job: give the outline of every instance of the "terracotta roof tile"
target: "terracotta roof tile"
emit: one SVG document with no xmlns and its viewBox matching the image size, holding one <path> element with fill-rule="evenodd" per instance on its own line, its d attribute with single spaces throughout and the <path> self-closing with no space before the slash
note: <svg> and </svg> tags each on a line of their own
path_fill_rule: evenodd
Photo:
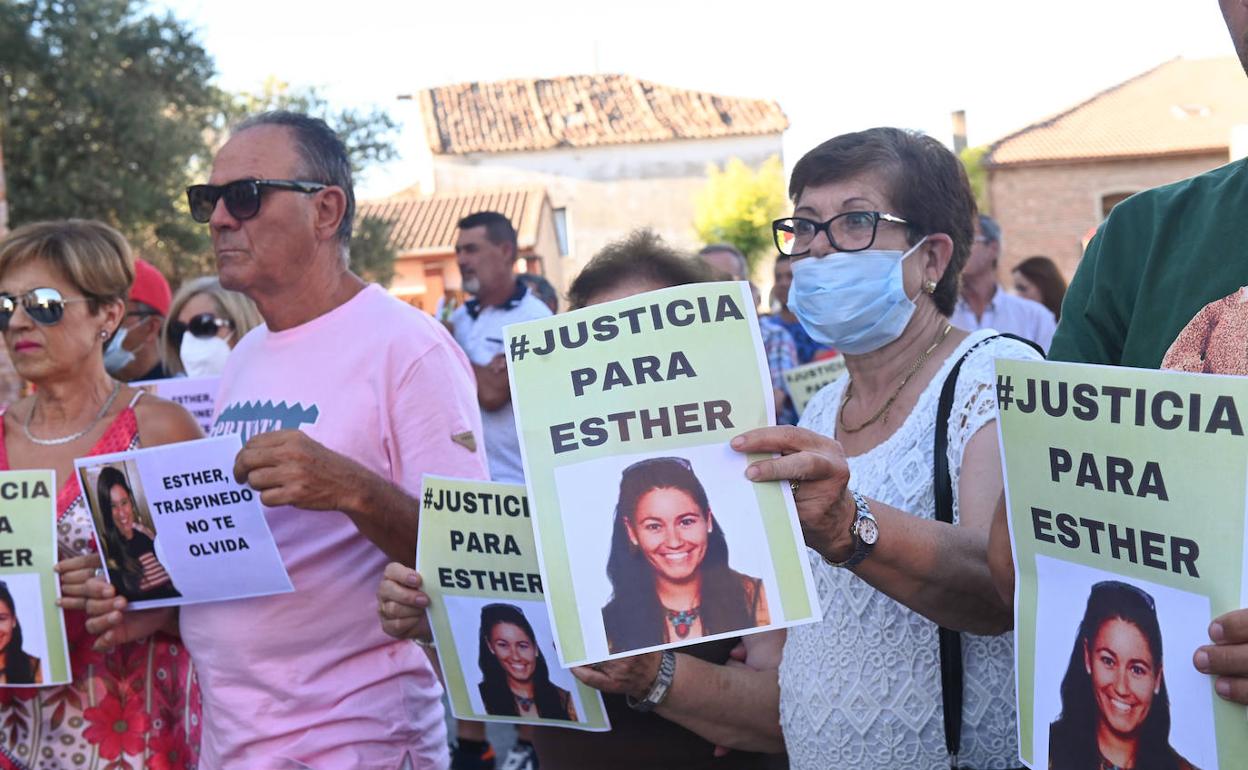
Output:
<svg viewBox="0 0 1248 770">
<path fill-rule="evenodd" d="M 1232 126 L 1248 123 L 1248 83 L 1238 60 L 1232 56 L 1208 59 L 1174 59 L 1102 92 L 1068 110 L 1031 125 L 994 143 L 984 161 L 991 166 L 1211 152 L 1228 149 Z"/>
<path fill-rule="evenodd" d="M 358 217 L 378 217 L 392 222 L 391 240 L 400 255 L 443 254 L 453 252 L 458 221 L 471 213 L 488 210 L 499 212 L 508 217 L 517 231 L 519 250 L 532 249 L 536 242 L 543 205 L 546 199 L 545 189 L 539 186 L 485 189 L 422 196 L 403 193 L 383 200 L 360 202 Z"/>
<path fill-rule="evenodd" d="M 485 83 L 475 82 L 442 86 L 421 91 L 419 96 L 428 144 L 436 154 L 520 151 L 750 135 L 782 133 L 789 124 L 776 101 L 730 97 L 660 85 L 625 75 L 581 75 L 547 79 L 518 79 Z"/>
</svg>

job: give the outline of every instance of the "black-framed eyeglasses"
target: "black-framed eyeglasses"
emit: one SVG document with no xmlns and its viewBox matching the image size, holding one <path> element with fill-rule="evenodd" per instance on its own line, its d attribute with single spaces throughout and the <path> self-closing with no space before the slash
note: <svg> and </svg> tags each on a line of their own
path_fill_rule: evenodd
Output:
<svg viewBox="0 0 1248 770">
<path fill-rule="evenodd" d="M 259 213 L 263 188 L 287 190 L 308 194 L 315 193 L 330 186 L 324 183 L 297 180 L 251 179 L 241 179 L 221 185 L 202 184 L 189 186 L 186 191 L 191 215 L 196 222 L 208 223 L 219 199 L 224 199 L 226 209 L 231 216 L 239 220 L 251 219 Z"/>
<path fill-rule="evenodd" d="M 772 224 L 775 245 L 781 254 L 790 257 L 800 257 L 809 253 L 819 233 L 824 233 L 833 249 L 839 252 L 854 252 L 866 250 L 873 245 L 880 221 L 904 225 L 909 224 L 906 220 L 891 214 L 875 211 L 848 211 L 821 223 L 804 217 L 792 217 L 775 220 Z"/>
<path fill-rule="evenodd" d="M 171 319 L 168 324 L 168 331 L 170 340 L 174 347 L 180 347 L 184 335 L 188 332 L 193 336 L 202 339 L 208 339 L 216 336 L 221 328 L 226 327 L 233 329 L 235 324 L 229 319 L 218 317 L 212 313 L 206 312 L 194 316 L 186 323 Z"/>
<path fill-rule="evenodd" d="M 66 303 L 89 301 L 87 297 L 66 298 L 55 288 L 42 287 L 33 289 L 21 295 L 0 293 L 0 331 L 6 330 L 19 303 L 31 320 L 40 325 L 48 326 L 57 324 L 63 317 Z"/>
</svg>

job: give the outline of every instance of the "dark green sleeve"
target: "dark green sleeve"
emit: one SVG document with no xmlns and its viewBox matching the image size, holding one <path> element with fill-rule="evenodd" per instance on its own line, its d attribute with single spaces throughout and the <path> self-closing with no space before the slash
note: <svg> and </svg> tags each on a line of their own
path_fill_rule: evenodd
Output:
<svg viewBox="0 0 1248 770">
<path fill-rule="evenodd" d="M 1144 252 L 1130 224 L 1126 223 L 1117 208 L 1090 242 L 1063 302 L 1061 317 L 1048 354 L 1049 360 L 1083 363 L 1120 365 L 1139 279 L 1138 265 L 1127 265 Z"/>
</svg>

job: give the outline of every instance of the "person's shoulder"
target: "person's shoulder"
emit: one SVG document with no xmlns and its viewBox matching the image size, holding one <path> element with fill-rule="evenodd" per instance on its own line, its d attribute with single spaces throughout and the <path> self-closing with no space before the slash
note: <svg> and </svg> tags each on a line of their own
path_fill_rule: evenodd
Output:
<svg viewBox="0 0 1248 770">
<path fill-rule="evenodd" d="M 504 311 L 508 322 L 512 323 L 527 320 L 534 320 L 548 317 L 553 315 L 549 307 L 543 302 L 531 291 L 526 289 L 523 297 L 516 303 L 514 307 Z"/>
<path fill-rule="evenodd" d="M 747 600 L 747 604 L 752 605 L 757 597 L 763 592 L 763 583 L 761 578 L 757 578 L 734 570 L 734 574 L 741 584 L 744 593 Z"/>
<path fill-rule="evenodd" d="M 176 403 L 145 392 L 134 403 L 135 419 L 143 447 L 149 447 L 201 438 L 203 434 L 198 422 L 185 408 Z"/>
<path fill-rule="evenodd" d="M 1171 746 L 1170 752 L 1174 760 L 1175 767 L 1179 770 L 1200 770 L 1188 760 L 1181 755 Z"/>
<path fill-rule="evenodd" d="M 1243 194 L 1248 192 L 1248 160 L 1238 160 L 1197 175 L 1136 193 L 1115 206 L 1110 215 L 1111 220 L 1116 214 L 1120 218 L 1133 218 L 1137 216 L 1154 216 L 1157 212 L 1177 208 L 1184 208 L 1195 199 L 1203 199 L 1207 197 L 1222 197 L 1229 193 Z"/>
</svg>

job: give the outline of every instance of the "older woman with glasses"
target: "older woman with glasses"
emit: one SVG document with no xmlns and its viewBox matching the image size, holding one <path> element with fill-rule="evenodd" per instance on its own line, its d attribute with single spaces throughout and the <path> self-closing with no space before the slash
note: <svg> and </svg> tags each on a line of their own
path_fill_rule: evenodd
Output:
<svg viewBox="0 0 1248 770">
<path fill-rule="evenodd" d="M 162 333 L 163 352 L 166 368 L 172 376 L 208 377 L 220 375 L 231 350 L 250 330 L 261 323 L 259 312 L 251 299 L 240 293 L 223 289 L 217 276 L 205 276 L 184 283 L 173 298 L 168 319 Z"/>
<path fill-rule="evenodd" d="M 0 692 L 1 754 L 21 768 L 53 763 L 62 768 L 94 768 L 123 763 L 130 767 L 194 767 L 198 741 L 198 694 L 189 659 L 178 643 L 176 609 L 128 613 L 119 641 L 166 630 L 141 642 L 123 644 L 104 656 L 94 651 L 85 627 L 83 586 L 101 565 L 88 511 L 74 473 L 74 458 L 195 439 L 202 435 L 192 417 L 180 406 L 149 396 L 113 380 L 104 369 L 103 350 L 125 314 L 125 297 L 135 273 L 130 247 L 118 232 L 97 221 L 70 220 L 25 225 L 0 240 L 0 330 L 18 373 L 35 385 L 35 393 L 9 406 L 0 419 L 0 469 L 52 469 L 61 485 L 56 498 L 56 529 L 61 560 L 58 564 L 69 640 L 73 684 L 36 690 L 8 689 Z"/>
<path fill-rule="evenodd" d="M 972 238 L 973 198 L 959 160 L 935 139 L 896 129 L 880 128 L 833 138 L 807 153 L 794 168 L 789 189 L 795 213 L 774 223 L 777 247 L 792 259 L 793 279 L 788 304 L 814 339 L 844 352 L 849 374 L 812 398 L 798 427 L 758 429 L 733 439 L 739 451 L 780 453 L 783 457 L 755 462 L 746 473 L 753 480 L 790 479 L 823 606 L 824 622 L 789 629 L 779 672 L 779 717 L 793 768 L 1006 767 L 1017 765 L 1011 640 L 1006 636 L 938 635 L 938 623 L 997 635 L 1010 626 L 1010 615 L 992 587 L 987 560 L 988 527 L 1003 485 L 995 426 L 994 358 L 1037 358 L 1031 347 L 986 330 L 969 334 L 949 324 Z M 957 667 L 962 667 L 968 696 L 964 703 Z M 950 397 L 945 414 L 939 407 L 945 391 Z"/>
</svg>

